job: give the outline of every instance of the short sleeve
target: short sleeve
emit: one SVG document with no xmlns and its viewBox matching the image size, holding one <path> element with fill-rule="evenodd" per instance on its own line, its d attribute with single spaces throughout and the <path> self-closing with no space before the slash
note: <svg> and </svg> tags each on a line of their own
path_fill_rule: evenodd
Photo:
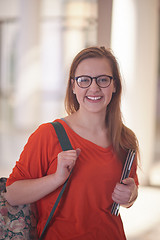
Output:
<svg viewBox="0 0 160 240">
<path fill-rule="evenodd" d="M 39 126 L 39 127 L 29 138 L 20 156 L 19 161 L 17 161 L 15 166 L 7 181 L 7 185 L 9 185 L 18 180 L 39 178 L 46 175 L 51 166 L 54 172 L 56 169 L 56 164 L 54 160 L 58 157 L 57 156 L 58 152 L 61 151 L 59 142 L 57 136 L 53 127 L 50 123 L 46 123 Z"/>
</svg>

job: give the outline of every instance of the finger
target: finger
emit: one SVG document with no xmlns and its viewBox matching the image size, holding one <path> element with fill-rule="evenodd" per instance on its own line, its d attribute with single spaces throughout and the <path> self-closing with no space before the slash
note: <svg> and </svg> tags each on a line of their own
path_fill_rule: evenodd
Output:
<svg viewBox="0 0 160 240">
<path fill-rule="evenodd" d="M 76 160 L 72 160 L 71 162 L 70 160 L 68 164 L 65 164 L 65 166 L 69 172 L 72 170 L 75 164 Z"/>
<path fill-rule="evenodd" d="M 119 200 L 124 198 L 129 199 L 131 194 L 131 192 L 130 191 L 126 192 L 116 192 L 116 191 L 112 193 L 112 197 L 113 196 L 118 199 L 119 199 Z"/>
<path fill-rule="evenodd" d="M 123 199 L 119 199 L 119 198 L 112 197 L 112 200 L 117 203 L 121 205 L 124 205 L 128 203 L 129 202 L 127 198 L 127 200 Z"/>
<path fill-rule="evenodd" d="M 131 191 L 127 189 L 125 190 L 127 191 L 123 191 L 115 190 L 113 193 L 114 196 L 119 199 L 121 198 L 125 198 L 129 199 L 131 195 Z"/>
<path fill-rule="evenodd" d="M 76 149 L 77 157 L 79 157 L 81 151 L 82 150 L 78 148 Z"/>
<path fill-rule="evenodd" d="M 69 156 L 73 156 L 77 158 L 78 158 L 79 154 L 80 156 L 81 149 L 78 148 L 75 150 L 66 151 L 68 155 Z"/>
<path fill-rule="evenodd" d="M 64 155 L 60 156 L 60 160 L 64 161 L 67 160 L 76 160 L 77 159 L 77 155 L 75 154 L 71 155 L 73 154 L 69 155 Z"/>
<path fill-rule="evenodd" d="M 69 151 L 64 151 L 58 154 L 60 158 L 66 159 L 73 158 L 77 158 L 77 154 L 76 150 L 71 150 Z"/>
<path fill-rule="evenodd" d="M 130 189 L 126 186 L 124 184 L 124 186 L 121 184 L 122 185 L 121 188 L 115 188 L 113 193 L 112 194 L 112 199 L 117 202 L 118 200 L 118 204 L 121 200 L 122 202 L 124 198 L 126 202 L 130 199 L 131 193 Z"/>
<path fill-rule="evenodd" d="M 114 191 L 121 192 L 125 192 L 128 188 L 128 186 L 123 184 L 117 183 L 114 189 Z"/>
<path fill-rule="evenodd" d="M 127 184 L 125 185 L 130 185 L 135 183 L 133 178 L 127 178 L 123 180 L 122 179 L 122 183 Z"/>
<path fill-rule="evenodd" d="M 121 195 L 114 193 L 112 195 L 112 200 L 116 202 L 117 203 L 122 204 L 126 204 L 128 201 L 129 203 L 130 195 L 126 194 Z"/>
<path fill-rule="evenodd" d="M 81 150 L 78 148 L 79 149 L 64 152 L 63 157 L 66 159 L 75 159 L 75 160 L 79 157 Z"/>
</svg>

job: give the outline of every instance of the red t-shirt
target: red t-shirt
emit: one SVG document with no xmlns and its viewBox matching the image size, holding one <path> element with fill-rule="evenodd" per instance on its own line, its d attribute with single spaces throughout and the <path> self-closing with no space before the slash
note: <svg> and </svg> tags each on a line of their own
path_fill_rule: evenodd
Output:
<svg viewBox="0 0 160 240">
<path fill-rule="evenodd" d="M 122 170 L 122 163 L 116 156 L 113 150 L 112 146 L 105 148 L 99 146 L 81 137 L 77 134 L 62 120 L 55 120 L 61 122 L 66 131 L 72 145 L 73 149 L 80 148 L 81 152 L 78 158 L 65 192 L 57 209 L 45 236 L 44 239 L 48 240 L 52 239 L 59 240 L 67 240 L 71 239 L 78 240 L 122 240 L 126 239 L 123 228 L 123 225 L 120 216 L 112 216 L 110 212 L 113 201 L 111 197 L 113 191 L 116 183 L 120 181 Z M 27 143 L 8 180 L 6 185 L 9 185 L 18 180 L 25 179 L 39 178 L 43 176 L 51 174 L 56 171 L 57 163 L 57 154 L 62 151 L 57 136 L 53 127 L 49 122 L 41 125 L 30 137 Z M 62 187 L 51 193 L 37 202 L 37 206 L 39 218 L 38 225 L 37 227 L 39 235 L 42 231 L 58 195 Z M 130 176 L 134 177 L 136 184 L 138 184 L 138 181 L 136 173 L 136 165 L 133 164 Z"/>
</svg>

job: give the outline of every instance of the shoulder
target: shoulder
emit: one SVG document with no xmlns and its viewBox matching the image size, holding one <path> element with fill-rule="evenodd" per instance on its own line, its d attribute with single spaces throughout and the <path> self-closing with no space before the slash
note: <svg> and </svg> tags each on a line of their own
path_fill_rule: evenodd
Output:
<svg viewBox="0 0 160 240">
<path fill-rule="evenodd" d="M 51 123 L 49 121 L 48 123 L 44 123 L 38 126 L 36 130 L 35 129 L 35 134 L 36 132 L 45 134 L 46 133 L 53 130 L 53 127 Z"/>
<path fill-rule="evenodd" d="M 31 134 L 31 136 L 33 135 L 38 136 L 40 135 L 45 136 L 56 135 L 54 128 L 51 122 L 47 122 L 49 123 L 44 123 L 38 126 L 36 130 Z"/>
<path fill-rule="evenodd" d="M 51 142 L 53 145 L 53 142 L 57 142 L 58 141 L 57 136 L 57 135 L 53 126 L 49 121 L 48 123 L 44 123 L 38 126 L 36 130 L 33 132 L 31 134 L 28 139 L 28 143 L 32 143 L 31 144 L 35 143 L 37 145 L 41 143 L 42 144 L 48 144 L 48 142 Z"/>
</svg>

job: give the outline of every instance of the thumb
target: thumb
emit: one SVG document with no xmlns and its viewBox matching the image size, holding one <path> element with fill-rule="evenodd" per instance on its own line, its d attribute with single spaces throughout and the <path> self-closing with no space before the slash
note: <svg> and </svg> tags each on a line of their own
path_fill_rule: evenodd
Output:
<svg viewBox="0 0 160 240">
<path fill-rule="evenodd" d="M 134 180 L 131 178 L 127 178 L 123 180 L 122 179 L 122 183 L 128 185 L 134 184 L 133 183 Z"/>
<path fill-rule="evenodd" d="M 77 157 L 79 157 L 81 151 L 82 150 L 78 148 L 76 149 Z"/>
</svg>

